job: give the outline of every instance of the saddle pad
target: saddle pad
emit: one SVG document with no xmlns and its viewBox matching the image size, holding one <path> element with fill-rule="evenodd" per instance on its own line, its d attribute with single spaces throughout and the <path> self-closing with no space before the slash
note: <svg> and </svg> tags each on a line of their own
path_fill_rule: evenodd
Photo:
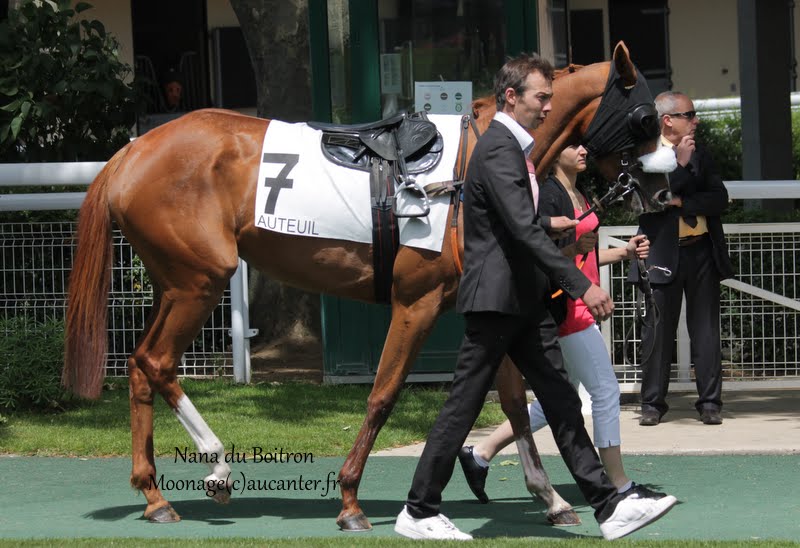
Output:
<svg viewBox="0 0 800 548">
<path fill-rule="evenodd" d="M 370 201 L 369 173 L 336 165 L 326 159 L 321 150 L 321 131 L 313 129 L 304 123 L 287 123 L 271 120 L 263 140 L 262 161 L 258 173 L 254 223 L 259 228 L 293 235 L 372 243 L 372 221 Z M 448 195 L 431 200 L 431 210 L 427 217 L 399 219 L 399 238 L 402 245 L 441 252 L 450 200 Z M 416 180 L 420 185 L 452 180 L 459 142 L 461 117 L 457 115 L 432 115 L 428 118 L 435 124 L 444 141 L 443 155 L 438 165 L 430 172 L 417 175 Z M 404 192 L 399 202 L 400 211 L 417 211 L 419 202 L 410 192 Z"/>
</svg>

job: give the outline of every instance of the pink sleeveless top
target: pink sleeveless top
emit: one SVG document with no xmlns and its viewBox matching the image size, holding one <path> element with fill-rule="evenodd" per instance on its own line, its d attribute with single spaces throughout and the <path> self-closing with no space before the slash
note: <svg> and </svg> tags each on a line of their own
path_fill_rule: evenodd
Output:
<svg viewBox="0 0 800 548">
<path fill-rule="evenodd" d="M 574 300 L 567 298 L 567 312 L 565 320 L 559 326 L 559 336 L 562 337 L 582 331 L 596 323 L 582 299 Z M 599 273 L 596 249 L 593 249 L 587 256 L 585 264 L 581 267 L 582 253 L 575 257 L 576 266 L 580 267 L 582 272 L 592 283 L 599 285 Z M 593 213 L 580 222 L 576 229 L 576 241 L 582 234 L 593 231 L 599 224 L 599 218 Z M 575 218 L 577 219 L 582 213 L 576 209 Z"/>
</svg>

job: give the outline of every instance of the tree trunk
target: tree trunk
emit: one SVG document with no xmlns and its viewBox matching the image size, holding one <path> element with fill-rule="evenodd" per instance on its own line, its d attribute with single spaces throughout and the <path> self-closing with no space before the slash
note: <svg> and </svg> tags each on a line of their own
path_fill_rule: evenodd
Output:
<svg viewBox="0 0 800 548">
<path fill-rule="evenodd" d="M 306 121 L 312 116 L 308 16 L 308 0 L 231 0 L 231 4 L 239 20 L 254 70 L 257 87 L 257 109 L 259 117 L 278 119 L 289 122 Z M 255 271 L 250 273 L 251 324 L 260 330 L 259 340 L 270 342 L 277 338 L 302 339 L 311 336 L 318 340 L 320 333 L 320 297 L 278 283 Z"/>
<path fill-rule="evenodd" d="M 239 20 L 254 69 L 258 98 L 258 113 L 259 117 L 274 118 L 289 122 L 307 121 L 312 115 L 308 14 L 308 0 L 231 0 L 231 4 Z"/>
</svg>

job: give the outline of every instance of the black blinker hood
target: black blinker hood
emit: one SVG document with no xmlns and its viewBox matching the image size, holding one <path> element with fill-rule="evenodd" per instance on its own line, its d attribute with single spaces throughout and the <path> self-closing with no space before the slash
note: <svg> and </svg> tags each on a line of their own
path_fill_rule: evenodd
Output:
<svg viewBox="0 0 800 548">
<path fill-rule="evenodd" d="M 590 125 L 583 139 L 583 143 L 588 152 L 596 158 L 632 147 L 638 143 L 651 139 L 659 134 L 658 116 L 653 103 L 653 99 L 644 77 L 638 69 L 636 84 L 627 90 L 612 61 L 607 83 L 600 104 Z"/>
</svg>

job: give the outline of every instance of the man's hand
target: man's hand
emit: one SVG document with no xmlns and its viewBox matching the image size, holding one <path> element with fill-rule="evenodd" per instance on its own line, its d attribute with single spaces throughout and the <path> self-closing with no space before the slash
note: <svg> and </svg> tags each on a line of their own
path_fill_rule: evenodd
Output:
<svg viewBox="0 0 800 548">
<path fill-rule="evenodd" d="M 551 217 L 550 220 L 551 225 L 548 234 L 552 239 L 559 239 L 565 236 L 567 232 L 575 228 L 579 223 L 577 220 L 571 219 L 565 216 L 559 216 L 555 217 Z"/>
<path fill-rule="evenodd" d="M 608 293 L 597 285 L 592 284 L 588 290 L 583 294 L 582 299 L 597 322 L 601 322 L 611 317 L 614 309 L 614 304 Z"/>
<path fill-rule="evenodd" d="M 630 259 L 636 258 L 644 260 L 648 257 L 649 253 L 650 242 L 645 234 L 640 234 L 631 238 L 626 246 L 626 250 Z"/>
<path fill-rule="evenodd" d="M 682 199 L 680 196 L 674 195 L 673 196 L 667 205 L 669 206 L 673 206 L 679 208 L 683 207 L 682 206 Z"/>
<path fill-rule="evenodd" d="M 688 135 L 683 137 L 675 149 L 676 155 L 677 163 L 684 167 L 689 163 L 691 156 L 695 149 L 695 140 L 693 136 Z"/>
<path fill-rule="evenodd" d="M 576 250 L 578 254 L 583 255 L 589 253 L 594 250 L 599 238 L 596 232 L 591 231 L 583 234 L 579 238 L 576 243 Z"/>
</svg>

